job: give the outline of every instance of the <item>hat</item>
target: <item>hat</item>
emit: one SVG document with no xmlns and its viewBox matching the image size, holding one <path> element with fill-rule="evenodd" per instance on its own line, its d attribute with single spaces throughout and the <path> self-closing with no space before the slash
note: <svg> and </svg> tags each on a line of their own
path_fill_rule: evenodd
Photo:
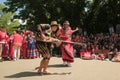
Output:
<svg viewBox="0 0 120 80">
<path fill-rule="evenodd" d="M 69 21 L 65 21 L 63 24 L 63 25 L 67 24 L 70 25 Z"/>
<path fill-rule="evenodd" d="M 38 26 L 45 27 L 46 25 L 50 25 L 48 24 L 41 24 Z"/>
<path fill-rule="evenodd" d="M 51 21 L 51 24 L 49 25 L 53 26 L 56 25 L 54 26 L 58 26 L 58 25 L 57 21 Z"/>
</svg>

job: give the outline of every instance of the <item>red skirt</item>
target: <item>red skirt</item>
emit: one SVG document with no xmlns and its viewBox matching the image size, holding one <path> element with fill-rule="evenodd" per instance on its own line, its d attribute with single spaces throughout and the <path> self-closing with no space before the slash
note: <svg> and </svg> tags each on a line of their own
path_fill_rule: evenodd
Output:
<svg viewBox="0 0 120 80">
<path fill-rule="evenodd" d="M 62 50 L 62 57 L 63 61 L 70 62 L 74 62 L 74 57 L 73 50 L 73 46 L 70 44 L 62 44 L 61 48 Z"/>
</svg>

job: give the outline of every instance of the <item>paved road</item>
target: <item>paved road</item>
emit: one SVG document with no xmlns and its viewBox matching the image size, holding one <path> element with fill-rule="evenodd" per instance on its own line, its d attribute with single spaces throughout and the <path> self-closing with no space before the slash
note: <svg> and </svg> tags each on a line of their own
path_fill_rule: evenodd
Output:
<svg viewBox="0 0 120 80">
<path fill-rule="evenodd" d="M 75 58 L 75 62 L 72 65 L 72 67 L 64 67 L 62 66 L 62 62 L 61 58 L 53 57 L 52 57 L 50 62 L 49 69 L 50 70 L 57 74 L 49 75 L 43 75 L 37 74 L 35 68 L 38 67 L 40 59 L 22 59 L 18 61 L 10 61 L 0 62 L 0 80 L 120 80 L 120 63 L 107 61 L 91 60 L 82 60 L 78 58 Z"/>
</svg>

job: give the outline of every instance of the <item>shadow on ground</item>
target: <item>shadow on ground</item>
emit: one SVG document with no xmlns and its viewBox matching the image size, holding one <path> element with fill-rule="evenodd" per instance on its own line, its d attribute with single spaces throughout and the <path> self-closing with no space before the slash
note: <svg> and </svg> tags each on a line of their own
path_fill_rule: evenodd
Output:
<svg viewBox="0 0 120 80">
<path fill-rule="evenodd" d="M 48 65 L 48 67 L 52 67 L 61 68 L 69 67 L 67 65 L 59 64 L 51 64 L 53 65 Z"/>
<path fill-rule="evenodd" d="M 41 76 L 41 75 L 35 72 L 21 72 L 19 73 L 14 74 L 7 76 L 4 77 L 7 78 L 19 78 L 24 77 L 37 76 Z"/>
<path fill-rule="evenodd" d="M 19 73 L 14 74 L 7 76 L 4 77 L 7 78 L 18 78 L 27 77 L 38 76 L 51 75 L 70 75 L 72 73 L 70 72 L 66 72 L 58 73 L 46 74 L 40 73 L 42 74 L 40 74 L 36 72 L 21 72 Z"/>
</svg>

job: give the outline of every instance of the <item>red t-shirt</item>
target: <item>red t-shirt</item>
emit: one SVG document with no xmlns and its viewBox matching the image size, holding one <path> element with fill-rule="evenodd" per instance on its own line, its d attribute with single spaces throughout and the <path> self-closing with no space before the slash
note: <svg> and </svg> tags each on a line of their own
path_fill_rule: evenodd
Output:
<svg viewBox="0 0 120 80">
<path fill-rule="evenodd" d="M 5 32 L 0 31 L 0 43 L 5 43 L 8 36 L 7 35 Z"/>
</svg>

